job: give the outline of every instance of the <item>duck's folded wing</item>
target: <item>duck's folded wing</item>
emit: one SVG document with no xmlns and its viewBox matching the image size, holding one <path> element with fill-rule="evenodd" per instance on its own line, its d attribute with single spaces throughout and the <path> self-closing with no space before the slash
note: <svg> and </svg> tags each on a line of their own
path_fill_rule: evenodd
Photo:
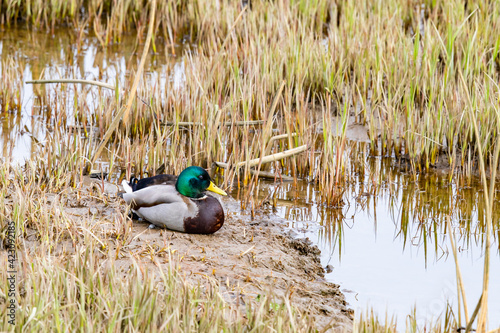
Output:
<svg viewBox="0 0 500 333">
<path fill-rule="evenodd" d="M 130 193 L 124 193 L 123 198 L 129 205 L 130 203 L 132 209 L 136 210 L 143 207 L 151 207 L 162 204 L 166 204 L 179 202 L 183 202 L 183 198 L 176 190 L 174 186 L 168 185 L 152 185 L 144 188 Z"/>
<path fill-rule="evenodd" d="M 159 175 L 142 179 L 139 180 L 132 185 L 133 190 L 136 191 L 152 186 L 157 185 L 175 185 L 178 176 L 166 174 L 162 174 L 160 175 Z"/>
</svg>

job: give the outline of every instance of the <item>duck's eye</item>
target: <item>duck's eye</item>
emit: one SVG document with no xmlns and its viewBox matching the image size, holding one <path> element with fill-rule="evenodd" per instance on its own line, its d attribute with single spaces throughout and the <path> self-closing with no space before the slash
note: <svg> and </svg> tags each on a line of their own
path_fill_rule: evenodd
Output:
<svg viewBox="0 0 500 333">
<path fill-rule="evenodd" d="M 202 180 L 204 179 L 203 175 L 199 175 L 198 177 L 201 181 Z"/>
</svg>

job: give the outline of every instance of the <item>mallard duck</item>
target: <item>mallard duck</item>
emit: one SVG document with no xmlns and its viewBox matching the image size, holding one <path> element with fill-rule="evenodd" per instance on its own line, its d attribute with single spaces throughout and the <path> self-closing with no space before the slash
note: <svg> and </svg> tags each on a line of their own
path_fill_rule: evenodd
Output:
<svg viewBox="0 0 500 333">
<path fill-rule="evenodd" d="M 159 175 L 139 180 L 133 179 L 129 182 L 124 180 L 122 184 L 126 193 L 122 197 L 136 214 L 154 225 L 177 231 L 196 234 L 212 234 L 221 228 L 224 222 L 224 211 L 218 199 L 206 194 L 206 190 L 223 195 L 228 195 L 223 190 L 215 186 L 206 170 L 196 166 L 190 166 L 182 171 L 179 176 L 169 175 Z"/>
</svg>

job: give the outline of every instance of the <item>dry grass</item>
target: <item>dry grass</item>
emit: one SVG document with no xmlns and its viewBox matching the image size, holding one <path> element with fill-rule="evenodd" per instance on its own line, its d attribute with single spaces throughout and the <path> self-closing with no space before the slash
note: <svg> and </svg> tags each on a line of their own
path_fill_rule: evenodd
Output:
<svg viewBox="0 0 500 333">
<path fill-rule="evenodd" d="M 423 327 L 418 325 L 417 320 L 416 309 L 413 310 L 412 313 L 407 316 L 406 321 L 405 332 L 409 333 L 424 332 L 440 333 L 443 332 L 451 332 L 456 330 L 453 312 L 449 306 L 448 306 L 442 316 L 430 322 L 426 322 Z M 389 318 L 386 316 L 382 322 L 380 317 L 375 314 L 373 310 L 371 310 L 359 315 L 359 320 L 354 325 L 354 332 L 363 333 L 371 332 L 376 333 L 390 333 L 401 332 L 401 326 L 399 326 L 394 318 Z"/>
</svg>

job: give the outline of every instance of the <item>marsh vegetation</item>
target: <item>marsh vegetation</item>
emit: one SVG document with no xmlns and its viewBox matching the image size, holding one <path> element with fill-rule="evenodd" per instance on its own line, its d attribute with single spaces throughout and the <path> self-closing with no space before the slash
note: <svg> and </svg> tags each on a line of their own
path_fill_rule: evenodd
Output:
<svg viewBox="0 0 500 333">
<path fill-rule="evenodd" d="M 349 205 L 349 189 L 362 178 L 364 186 L 356 191 L 368 198 L 394 191 L 402 202 L 400 236 L 416 239 L 405 230 L 415 224 L 426 251 L 429 237 L 436 252 L 456 234 L 461 242 L 474 237 L 488 253 L 490 246 L 498 260 L 498 217 L 492 213 L 497 204 L 495 187 L 478 190 L 477 176 L 495 184 L 499 144 L 500 4 L 493 1 L 333 1 L 157 1 L 50 1 L 1 1 L 0 6 L 0 113 L 2 117 L 1 221 L 15 220 L 19 242 L 33 233 L 40 243 L 40 257 L 23 259 L 32 279 L 24 288 L 63 290 L 65 295 L 40 325 L 53 319 L 65 324 L 67 311 L 80 312 L 80 321 L 73 327 L 101 327 L 103 319 L 120 312 L 120 319 L 112 319 L 123 329 L 142 330 L 148 323 L 124 322 L 135 316 L 99 302 L 110 297 L 118 306 L 151 297 L 166 305 L 165 297 L 133 278 L 124 284 L 114 279 L 112 269 L 100 269 L 96 256 L 101 256 L 108 234 L 100 223 L 80 226 L 59 215 L 61 210 L 47 198 L 56 193 L 83 191 L 83 177 L 92 171 L 107 173 L 110 183 L 119 183 L 124 177 L 152 175 L 163 172 L 177 174 L 190 164 L 211 168 L 221 186 L 241 193 L 241 208 L 253 216 L 266 209 L 279 209 L 279 190 L 292 191 L 307 183 L 314 188 L 314 202 L 322 213 L 324 239 L 334 243 L 342 240 L 343 208 Z M 260 313 L 273 307 L 267 305 L 234 320 L 234 327 L 219 310 L 224 306 L 216 297 L 208 299 L 201 315 L 178 317 L 185 329 L 206 327 L 203 320 L 215 313 L 216 328 L 234 330 L 244 327 L 280 327 L 284 330 L 309 329 L 314 321 L 294 322 L 294 308 Z M 77 84 L 26 85 L 28 79 L 92 79 L 112 85 L 113 89 Z M 55 252 L 61 237 L 75 243 L 74 255 L 64 264 L 47 261 L 43 256 Z M 262 170 L 273 174 L 277 183 L 284 177 L 293 177 L 292 185 L 260 195 L 262 184 L 256 174 Z M 175 270 L 162 277 L 165 286 L 186 291 L 180 298 L 192 302 L 217 292 L 178 288 Z M 445 324 L 434 326 L 437 331 L 468 324 L 476 299 L 465 316 L 455 308 L 445 314 Z M 306 145 L 306 151 L 276 162 L 251 166 L 243 162 Z M 104 284 L 114 286 L 116 296 L 104 294 L 94 301 L 98 316 L 89 320 L 86 305 L 94 294 L 82 291 L 91 286 L 104 293 Z M 409 178 L 404 191 L 394 190 L 397 177 L 372 163 L 382 158 Z M 143 71 L 139 65 L 151 23 L 154 31 Z M 377 318 L 356 325 L 358 330 L 380 329 Z M 47 306 L 42 296 L 22 300 L 36 308 Z M 478 329 L 485 329 L 487 307 L 483 302 Z M 164 321 L 159 310 L 149 309 L 150 321 Z M 90 262 L 91 272 L 78 272 L 83 257 Z M 448 191 L 433 196 L 432 188 L 451 184 Z M 126 235 L 126 219 L 122 211 L 116 218 Z M 127 300 L 120 290 L 131 289 L 137 291 Z M 32 313 L 25 313 L 24 321 L 28 328 Z M 109 198 L 101 194 L 95 195 L 107 205 Z M 137 94 L 130 94 L 138 77 Z M 428 198 L 414 194 L 423 191 L 430 194 Z M 217 168 L 215 162 L 226 163 L 225 168 Z M 438 169 L 439 181 L 430 176 Z M 117 242 L 124 238 L 115 230 Z"/>
</svg>

